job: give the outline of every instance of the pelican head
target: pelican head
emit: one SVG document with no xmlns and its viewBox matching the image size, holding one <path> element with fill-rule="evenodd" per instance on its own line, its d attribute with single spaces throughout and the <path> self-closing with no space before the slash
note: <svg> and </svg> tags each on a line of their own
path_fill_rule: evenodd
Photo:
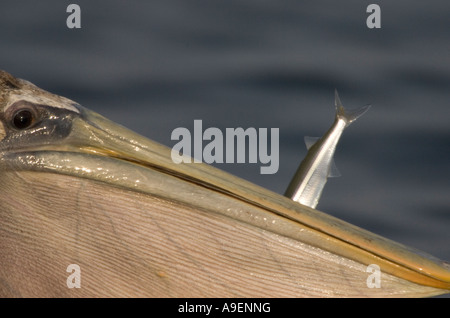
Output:
<svg viewBox="0 0 450 318">
<path fill-rule="evenodd" d="M 172 163 L 170 149 L 147 139 L 81 106 L 72 100 L 49 93 L 24 80 L 18 79 L 0 70 L 0 296 L 63 297 L 295 297 L 339 297 L 428 296 L 448 293 L 450 288 L 450 270 L 448 264 L 413 250 L 204 164 Z"/>
</svg>

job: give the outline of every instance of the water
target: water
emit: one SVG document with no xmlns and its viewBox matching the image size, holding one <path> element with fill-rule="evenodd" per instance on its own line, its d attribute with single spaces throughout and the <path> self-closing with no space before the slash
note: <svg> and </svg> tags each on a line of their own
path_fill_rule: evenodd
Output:
<svg viewBox="0 0 450 318">
<path fill-rule="evenodd" d="M 430 5 L 422 1 L 377 1 L 381 8 L 382 29 L 372 30 L 366 27 L 368 1 L 261 1 L 136 1 L 76 1 L 82 9 L 82 29 L 70 30 L 66 27 L 66 8 L 70 1 L 32 1 L 8 2 L 0 6 L 0 68 L 48 90 L 70 98 L 146 136 L 169 146 L 175 145 L 170 139 L 171 131 L 179 126 L 193 129 L 193 120 L 202 119 L 204 127 L 280 128 L 280 169 L 275 175 L 260 175 L 259 164 L 219 164 L 220 168 L 282 194 L 306 152 L 303 136 L 321 136 L 328 128 L 334 119 L 334 88 L 338 89 L 343 105 L 352 109 L 371 102 L 371 110 L 346 130 L 337 149 L 336 162 L 343 176 L 328 182 L 318 208 L 349 222 L 445 260 L 450 260 L 450 110 L 450 60 L 449 21 L 450 2 L 441 0 Z"/>
</svg>

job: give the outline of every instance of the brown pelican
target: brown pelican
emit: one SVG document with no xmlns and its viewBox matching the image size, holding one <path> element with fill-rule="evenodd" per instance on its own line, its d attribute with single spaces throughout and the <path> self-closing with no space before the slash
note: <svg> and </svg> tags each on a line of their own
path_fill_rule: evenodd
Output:
<svg viewBox="0 0 450 318">
<path fill-rule="evenodd" d="M 65 98 L 51 94 L 26 81 L 0 71 L 0 295 L 10 297 L 317 297 L 343 297 L 428 296 L 448 293 L 450 288 L 450 268 L 447 263 L 425 256 L 401 245 L 204 164 L 173 164 L 170 149 L 144 138 Z"/>
</svg>

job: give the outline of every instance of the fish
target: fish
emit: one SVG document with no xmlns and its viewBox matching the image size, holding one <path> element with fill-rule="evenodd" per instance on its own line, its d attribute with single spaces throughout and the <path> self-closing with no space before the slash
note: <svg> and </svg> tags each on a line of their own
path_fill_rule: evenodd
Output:
<svg viewBox="0 0 450 318">
<path fill-rule="evenodd" d="M 337 145 L 345 129 L 353 122 L 364 114 L 370 109 L 371 105 L 366 105 L 357 109 L 352 110 L 348 110 L 344 108 L 338 94 L 337 90 L 335 90 L 335 100 L 336 114 L 334 122 L 328 131 L 324 134 L 322 138 L 305 137 L 305 141 L 308 151 L 307 155 L 301 163 L 286 190 L 285 195 L 295 201 L 312 208 L 316 208 L 329 177 L 336 177 L 341 175 L 336 166 L 333 159 Z"/>
<path fill-rule="evenodd" d="M 370 232 L 206 164 L 174 163 L 171 158 L 171 149 L 136 133 L 69 99 L 49 92 L 4 71 L 0 71 L 0 296 L 5 297 L 424 297 L 448 293 L 450 289 L 450 268 L 447 262 L 418 253 L 410 248 Z"/>
</svg>

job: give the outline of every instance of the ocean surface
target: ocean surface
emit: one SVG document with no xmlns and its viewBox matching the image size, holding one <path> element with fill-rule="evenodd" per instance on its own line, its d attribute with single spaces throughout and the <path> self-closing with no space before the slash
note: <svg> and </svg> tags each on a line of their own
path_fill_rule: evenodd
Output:
<svg viewBox="0 0 450 318">
<path fill-rule="evenodd" d="M 0 7 L 0 68 L 50 91 L 67 97 L 162 144 L 172 147 L 171 132 L 178 127 L 185 127 L 192 131 L 195 119 L 202 120 L 203 128 L 279 128 L 279 170 L 274 174 L 260 174 L 260 164 L 214 164 L 219 168 L 282 194 L 306 153 L 303 136 L 322 136 L 334 120 L 334 89 L 338 90 L 344 106 L 351 109 L 371 103 L 372 109 L 345 130 L 336 152 L 335 160 L 342 176 L 328 180 L 318 209 L 366 229 L 450 262 L 450 34 L 450 1 L 438 0 L 432 2 L 416 1 L 269 1 L 263 0 L 195 1 L 54 1 L 35 1 L 1 2 Z M 81 29 L 69 29 L 66 25 L 67 7 L 72 2 L 81 7 Z M 366 8 L 372 2 L 381 7 L 381 29 L 368 29 Z"/>
</svg>

